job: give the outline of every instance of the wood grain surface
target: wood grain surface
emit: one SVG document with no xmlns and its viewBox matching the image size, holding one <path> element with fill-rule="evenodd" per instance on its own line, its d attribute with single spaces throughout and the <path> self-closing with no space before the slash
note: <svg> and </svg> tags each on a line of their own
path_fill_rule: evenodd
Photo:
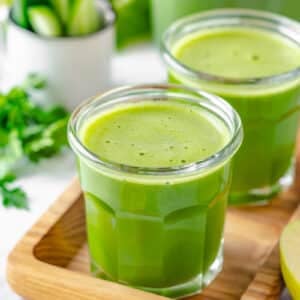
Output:
<svg viewBox="0 0 300 300">
<path fill-rule="evenodd" d="M 78 181 L 76 179 L 51 208 L 41 218 L 18 244 L 9 257 L 7 272 L 7 277 L 10 284 L 17 293 L 29 300 L 92 300 L 96 299 L 105 300 L 162 300 L 167 298 L 148 293 L 118 284 L 94 278 L 89 274 L 89 262 L 85 231 L 85 219 L 82 195 Z M 300 165 L 298 162 L 296 184 L 290 189 L 282 193 L 267 206 L 236 208 L 228 209 L 225 233 L 225 261 L 223 270 L 213 283 L 204 290 L 202 294 L 187 298 L 191 300 L 273 300 L 278 299 L 283 287 L 280 272 L 278 250 L 277 244 L 282 230 L 291 217 L 300 218 L 300 207 L 298 210 L 300 195 Z"/>
</svg>

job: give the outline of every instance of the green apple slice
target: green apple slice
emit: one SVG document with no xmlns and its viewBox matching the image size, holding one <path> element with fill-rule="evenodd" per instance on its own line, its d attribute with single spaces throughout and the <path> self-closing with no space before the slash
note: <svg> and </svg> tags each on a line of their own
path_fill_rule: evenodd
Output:
<svg viewBox="0 0 300 300">
<path fill-rule="evenodd" d="M 73 5 L 71 14 L 67 28 L 67 34 L 71 36 L 75 36 L 84 35 L 98 31 L 104 23 L 103 17 L 97 8 L 95 0 L 75 0 Z"/>
<path fill-rule="evenodd" d="M 53 11 L 53 10 L 46 6 L 33 6 L 28 9 L 29 20 L 32 27 L 35 32 L 43 36 L 53 37 L 62 35 L 62 27 L 58 18 L 54 12 Z"/>
<path fill-rule="evenodd" d="M 300 299 L 300 219 L 299 221 L 295 221 L 286 226 L 282 234 L 280 241 L 280 251 L 281 267 L 284 279 L 287 286 L 294 300 Z"/>
</svg>

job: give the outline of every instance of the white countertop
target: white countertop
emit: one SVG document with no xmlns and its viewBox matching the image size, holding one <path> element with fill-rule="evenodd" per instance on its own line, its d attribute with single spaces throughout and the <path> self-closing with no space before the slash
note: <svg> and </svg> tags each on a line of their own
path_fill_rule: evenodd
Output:
<svg viewBox="0 0 300 300">
<path fill-rule="evenodd" d="M 73 156 L 70 150 L 67 150 L 59 156 L 42 162 L 36 166 L 29 165 L 20 175 L 19 183 L 27 193 L 30 201 L 30 211 L 21 211 L 13 209 L 4 209 L 0 204 L 0 300 L 21 300 L 9 287 L 5 278 L 6 259 L 8 254 L 15 244 L 49 206 L 65 188 L 75 174 L 75 168 Z M 123 52 L 115 57 L 113 61 L 113 79 L 114 85 L 161 82 L 165 79 L 164 69 L 160 62 L 159 55 L 149 45 L 142 45 Z"/>
</svg>

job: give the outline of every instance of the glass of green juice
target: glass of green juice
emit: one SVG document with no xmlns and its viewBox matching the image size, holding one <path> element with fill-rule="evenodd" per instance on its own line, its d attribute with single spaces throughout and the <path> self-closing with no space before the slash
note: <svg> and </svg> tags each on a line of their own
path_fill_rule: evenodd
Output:
<svg viewBox="0 0 300 300">
<path fill-rule="evenodd" d="M 223 231 L 226 207 L 231 175 L 231 159 L 240 146 L 243 136 L 240 118 L 230 105 L 216 96 L 189 88 L 173 85 L 144 85 L 117 89 L 97 97 L 85 103 L 74 112 L 70 120 L 68 132 L 70 144 L 77 156 L 79 175 L 85 199 L 87 231 L 92 273 L 98 277 L 171 297 L 180 297 L 196 293 L 212 281 L 222 268 L 223 256 Z"/>
<path fill-rule="evenodd" d="M 185 16 L 195 13 L 197 13 L 213 9 L 228 8 L 245 8 L 268 11 L 281 14 L 294 19 L 300 21 L 300 0 L 208 0 L 204 1 L 198 0 L 151 0 L 152 23 L 154 39 L 158 44 L 164 31 L 175 21 Z"/>
<path fill-rule="evenodd" d="M 184 84 L 191 87 L 197 87 L 218 95 L 229 102 L 237 111 L 241 117 L 244 129 L 244 141 L 233 162 L 233 179 L 229 199 L 229 204 L 265 204 L 285 186 L 289 186 L 293 181 L 293 164 L 300 109 L 300 24 L 279 15 L 251 10 L 228 10 L 224 9 L 198 14 L 177 21 L 166 32 L 162 41 L 162 56 L 168 70 L 169 81 Z"/>
</svg>

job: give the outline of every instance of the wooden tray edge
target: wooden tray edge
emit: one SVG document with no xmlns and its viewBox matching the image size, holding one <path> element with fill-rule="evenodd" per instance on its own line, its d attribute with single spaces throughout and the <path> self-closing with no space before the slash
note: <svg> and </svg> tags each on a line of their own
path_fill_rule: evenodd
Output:
<svg viewBox="0 0 300 300">
<path fill-rule="evenodd" d="M 41 261 L 34 256 L 34 249 L 43 237 L 62 216 L 62 212 L 65 213 L 71 208 L 82 194 L 79 182 L 76 177 L 67 188 L 24 236 L 17 244 L 10 254 L 7 261 L 6 274 L 7 280 L 12 289 L 18 294 L 31 300 L 40 300 L 42 293 L 45 300 L 75 300 L 73 299 L 82 300 L 98 299 L 105 300 L 119 300 L 121 294 L 125 297 L 121 299 L 136 300 L 170 300 L 168 298 L 145 292 L 119 284 L 110 282 L 87 276 L 83 277 L 80 273 L 73 272 L 69 270 L 60 268 Z"/>
<path fill-rule="evenodd" d="M 241 300 L 258 300 L 256 299 L 265 300 L 278 300 L 281 292 L 282 292 L 284 285 L 283 279 L 281 275 L 280 258 L 279 241 L 274 247 L 268 257 L 264 263 L 259 269 L 254 278 L 241 298 Z M 300 218 L 300 203 L 298 207 L 295 211 L 287 224 L 291 221 L 295 220 Z"/>
<path fill-rule="evenodd" d="M 62 292 L 61 296 L 63 300 L 88 300 L 96 298 L 100 298 L 103 300 L 115 300 L 120 299 L 120 294 L 124 295 L 124 299 L 137 300 L 143 299 L 148 300 L 167 300 L 167 298 L 148 293 L 118 284 L 86 276 L 83 280 L 82 274 L 80 274 L 45 263 L 36 258 L 34 254 L 34 249 L 44 236 L 61 217 L 63 212 L 64 214 L 72 207 L 82 194 L 79 182 L 76 177 L 67 188 L 33 226 L 18 243 L 8 257 L 7 266 L 7 280 L 10 285 L 19 295 L 28 297 L 30 294 L 30 300 L 40 300 L 40 293 L 34 293 L 38 285 L 45 293 L 45 286 L 41 283 L 46 282 L 47 289 L 51 289 L 51 285 L 57 289 L 58 285 L 62 285 L 62 290 L 70 290 L 69 296 Z M 280 275 L 279 248 L 277 244 L 272 251 L 241 298 L 241 300 L 277 300 L 283 287 L 283 281 Z M 76 282 L 81 282 L 85 280 L 86 292 L 82 294 L 82 284 L 77 288 Z M 291 218 L 300 217 L 300 204 Z M 59 300 L 58 295 L 50 295 L 44 299 L 54 299 Z M 68 278 L 62 282 L 61 278 Z M 89 288 L 93 285 L 93 291 Z"/>
</svg>

